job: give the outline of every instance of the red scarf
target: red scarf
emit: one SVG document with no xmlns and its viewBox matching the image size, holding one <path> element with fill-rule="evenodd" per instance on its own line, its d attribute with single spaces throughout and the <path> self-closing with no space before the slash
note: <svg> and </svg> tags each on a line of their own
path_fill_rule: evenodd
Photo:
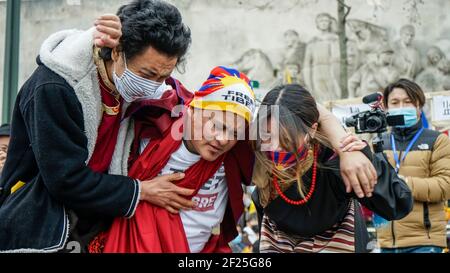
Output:
<svg viewBox="0 0 450 273">
<path fill-rule="evenodd" d="M 110 115 L 103 111 L 102 121 L 98 129 L 98 136 L 94 151 L 88 165 L 95 172 L 103 173 L 107 171 L 111 163 L 119 132 L 122 106 L 121 105 L 123 100 L 117 101 L 111 91 L 106 85 L 100 75 L 98 75 L 99 85 L 101 92 L 102 103 L 108 106 L 113 107 L 117 106 L 118 102 L 120 106 L 118 115 Z"/>
<path fill-rule="evenodd" d="M 180 216 L 169 213 L 166 209 L 156 206 L 146 202 L 141 202 L 137 207 L 135 215 L 132 219 L 116 218 L 110 229 L 104 236 L 104 247 L 103 252 L 108 253 L 188 253 L 190 252 L 188 243 Z M 143 181 L 155 178 L 167 164 L 171 155 L 179 149 L 181 142 L 173 139 L 169 130 L 163 138 L 151 141 L 139 158 L 133 165 L 130 170 L 129 176 Z M 178 183 L 177 186 L 196 190 L 189 199 L 195 196 L 203 185 L 218 171 L 224 160 L 225 155 L 213 162 L 209 162 L 202 159 L 185 172 L 185 178 Z"/>
</svg>

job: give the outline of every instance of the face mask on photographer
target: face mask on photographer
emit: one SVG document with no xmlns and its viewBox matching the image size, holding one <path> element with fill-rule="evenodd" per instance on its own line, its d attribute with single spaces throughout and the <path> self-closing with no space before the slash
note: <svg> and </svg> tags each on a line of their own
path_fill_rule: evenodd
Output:
<svg viewBox="0 0 450 273">
<path fill-rule="evenodd" d="M 163 86 L 163 83 L 158 82 L 143 78 L 137 75 L 130 70 L 128 68 L 125 54 L 122 54 L 125 66 L 125 69 L 121 77 L 117 75 L 115 69 L 113 72 L 113 79 L 116 87 L 121 96 L 129 103 L 138 100 L 149 98 L 151 98 L 159 88 Z"/>
<path fill-rule="evenodd" d="M 398 128 L 410 128 L 416 125 L 419 121 L 419 119 L 417 113 L 417 109 L 412 107 L 406 107 L 408 108 L 403 108 L 389 109 L 389 115 L 392 116 L 403 116 L 404 118 L 405 123 L 404 125 L 396 126 Z"/>
</svg>

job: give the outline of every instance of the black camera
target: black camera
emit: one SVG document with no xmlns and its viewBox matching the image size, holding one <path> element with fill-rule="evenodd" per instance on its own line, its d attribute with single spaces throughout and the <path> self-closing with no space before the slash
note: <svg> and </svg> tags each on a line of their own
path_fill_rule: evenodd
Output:
<svg viewBox="0 0 450 273">
<path fill-rule="evenodd" d="M 388 126 L 400 126 L 405 124 L 403 116 L 388 116 L 381 108 L 381 101 L 384 96 L 380 93 L 376 93 L 363 98 L 363 102 L 370 105 L 372 109 L 368 111 L 359 113 L 350 117 L 346 119 L 346 127 L 354 127 L 356 134 L 376 133 L 380 134 L 386 132 Z"/>
</svg>

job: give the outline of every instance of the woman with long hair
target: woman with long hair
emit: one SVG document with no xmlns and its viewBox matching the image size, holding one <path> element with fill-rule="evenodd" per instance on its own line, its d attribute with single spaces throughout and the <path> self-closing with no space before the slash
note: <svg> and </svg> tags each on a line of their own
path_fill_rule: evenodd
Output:
<svg viewBox="0 0 450 273">
<path fill-rule="evenodd" d="M 371 198 L 358 199 L 354 194 L 347 194 L 339 168 L 339 158 L 328 143 L 327 139 L 318 133 L 319 112 L 315 101 L 309 92 L 299 85 L 283 85 L 272 90 L 264 99 L 258 114 L 259 121 L 267 122 L 267 134 L 258 134 L 258 140 L 253 142 L 256 158 L 253 180 L 257 187 L 252 196 L 258 209 L 261 228 L 260 251 L 266 253 L 283 252 L 365 252 L 368 238 L 358 201 L 388 220 L 400 219 L 408 214 L 412 205 L 411 193 L 406 184 L 397 176 L 395 172 L 381 155 L 372 155 L 369 146 L 359 144 L 364 154 L 371 159 L 378 172 L 378 183 Z"/>
</svg>

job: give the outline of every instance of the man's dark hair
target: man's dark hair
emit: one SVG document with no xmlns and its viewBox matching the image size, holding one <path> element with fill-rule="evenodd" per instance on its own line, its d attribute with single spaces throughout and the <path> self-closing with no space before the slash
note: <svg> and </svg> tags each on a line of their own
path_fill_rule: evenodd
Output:
<svg viewBox="0 0 450 273">
<path fill-rule="evenodd" d="M 385 107 L 387 107 L 388 106 L 389 96 L 396 88 L 403 89 L 411 100 L 414 105 L 419 106 L 419 108 L 423 108 L 426 102 L 426 98 L 424 93 L 421 87 L 416 83 L 407 79 L 401 79 L 396 82 L 391 84 L 385 88 L 384 93 L 384 99 L 383 97 Z"/>
<path fill-rule="evenodd" d="M 141 53 L 150 46 L 154 48 L 161 53 L 171 57 L 177 57 L 181 63 L 191 43 L 191 30 L 182 22 L 182 17 L 178 9 L 174 6 L 166 2 L 158 0 L 135 0 L 129 4 L 120 7 L 117 14 L 121 20 L 122 26 L 122 35 L 120 42 L 119 49 L 126 54 L 127 59 L 130 59 Z M 104 60 L 111 60 L 111 54 L 112 50 L 108 48 L 102 48 L 100 55 Z"/>
</svg>

